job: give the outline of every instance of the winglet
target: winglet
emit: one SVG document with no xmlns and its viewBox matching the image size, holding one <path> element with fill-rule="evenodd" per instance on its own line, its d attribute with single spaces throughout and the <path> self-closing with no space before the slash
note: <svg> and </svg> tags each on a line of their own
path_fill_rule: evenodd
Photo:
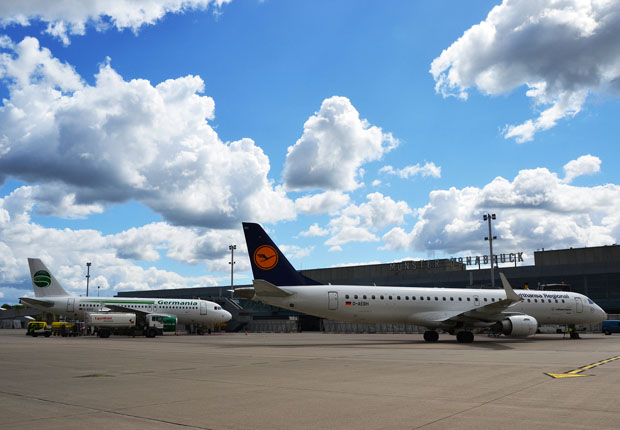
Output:
<svg viewBox="0 0 620 430">
<path fill-rule="evenodd" d="M 512 301 L 514 302 L 518 302 L 522 301 L 522 298 L 514 292 L 514 291 L 504 274 L 500 272 L 499 275 L 506 293 L 507 299 Z"/>
</svg>

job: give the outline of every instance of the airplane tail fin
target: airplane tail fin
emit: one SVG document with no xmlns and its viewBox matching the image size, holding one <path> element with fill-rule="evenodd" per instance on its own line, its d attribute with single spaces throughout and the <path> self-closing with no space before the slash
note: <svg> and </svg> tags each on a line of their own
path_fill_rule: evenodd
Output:
<svg viewBox="0 0 620 430">
<path fill-rule="evenodd" d="M 40 259 L 34 258 L 28 258 L 28 260 L 33 288 L 36 297 L 59 296 L 69 296 L 69 294 L 60 284 L 53 275 L 47 268 Z"/>
<path fill-rule="evenodd" d="M 320 283 L 304 276 L 297 272 L 264 230 L 258 223 L 242 223 L 253 273 L 254 279 L 266 281 L 276 286 L 311 285 L 318 285 Z"/>
</svg>

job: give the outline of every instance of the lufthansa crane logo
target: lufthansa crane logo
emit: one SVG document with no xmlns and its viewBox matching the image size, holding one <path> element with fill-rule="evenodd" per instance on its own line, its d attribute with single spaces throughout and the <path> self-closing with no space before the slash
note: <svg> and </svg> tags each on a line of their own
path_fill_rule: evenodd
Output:
<svg viewBox="0 0 620 430">
<path fill-rule="evenodd" d="M 46 271 L 44 270 L 40 270 L 35 273 L 33 277 L 33 281 L 36 286 L 39 287 L 43 288 L 49 286 L 51 283 L 51 278 L 50 274 Z"/>
<path fill-rule="evenodd" d="M 260 269 L 264 270 L 268 270 L 273 269 L 277 265 L 278 261 L 278 254 L 276 250 L 271 246 L 267 245 L 261 245 L 255 250 L 253 258 L 254 262 Z"/>
</svg>

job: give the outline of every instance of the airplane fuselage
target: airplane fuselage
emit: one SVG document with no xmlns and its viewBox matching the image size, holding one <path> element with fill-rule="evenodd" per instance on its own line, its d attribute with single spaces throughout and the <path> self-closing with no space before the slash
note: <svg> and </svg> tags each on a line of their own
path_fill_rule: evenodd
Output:
<svg viewBox="0 0 620 430">
<path fill-rule="evenodd" d="M 440 322 L 462 312 L 471 317 L 470 327 L 487 327 L 497 320 L 485 322 L 486 315 L 477 314 L 477 309 L 506 298 L 505 290 L 475 289 L 425 288 L 378 286 L 324 285 L 310 285 L 308 286 L 280 286 L 279 288 L 293 295 L 285 297 L 255 296 L 254 299 L 272 305 L 330 319 L 364 323 L 404 323 L 420 325 L 429 328 L 451 328 L 454 324 Z M 526 290 L 514 290 L 523 300 L 510 306 L 498 315 L 525 314 L 535 317 L 539 324 L 583 324 L 599 322 L 606 317 L 605 312 L 587 297 L 579 293 L 565 292 Z"/>
<path fill-rule="evenodd" d="M 63 315 L 70 318 L 79 319 L 84 319 L 86 312 L 107 311 L 106 305 L 119 306 L 131 311 L 150 313 L 159 313 L 175 315 L 179 324 L 204 324 L 225 322 L 229 319 L 230 315 L 215 303 L 197 299 L 178 299 L 144 298 L 100 297 L 58 296 L 56 297 L 44 297 L 43 299 L 54 304 L 50 307 L 42 307 L 30 304 L 29 305 L 51 313 Z"/>
</svg>

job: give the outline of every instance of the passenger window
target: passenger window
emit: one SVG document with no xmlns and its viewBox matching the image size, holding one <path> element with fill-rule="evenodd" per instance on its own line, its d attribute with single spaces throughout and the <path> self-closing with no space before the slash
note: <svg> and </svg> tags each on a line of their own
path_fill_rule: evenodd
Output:
<svg viewBox="0 0 620 430">
<path fill-rule="evenodd" d="M 392 296 L 390 296 L 392 295 L 388 296 L 389 300 L 392 300 Z"/>
<path fill-rule="evenodd" d="M 484 298 L 484 302 L 487 302 L 487 298 Z"/>
<path fill-rule="evenodd" d="M 397 296 L 397 300 L 401 300 L 401 297 L 399 296 Z"/>
<path fill-rule="evenodd" d="M 559 300 L 555 299 L 555 303 L 558 303 L 558 301 Z"/>
<path fill-rule="evenodd" d="M 381 300 L 384 300 L 384 296 L 382 294 L 380 297 Z"/>
<path fill-rule="evenodd" d="M 344 296 L 346 297 L 344 298 L 349 299 L 349 295 L 348 294 Z"/>
<path fill-rule="evenodd" d="M 372 299 L 375 300 L 376 296 L 375 298 L 375 295 L 372 295 Z"/>
<path fill-rule="evenodd" d="M 405 296 L 405 300 L 409 300 L 409 296 Z"/>
<path fill-rule="evenodd" d="M 563 299 L 561 299 L 563 304 L 564 302 L 565 304 L 565 300 Z"/>
<path fill-rule="evenodd" d="M 432 299 L 428 296 L 427 295 L 427 300 L 429 301 Z"/>
<path fill-rule="evenodd" d="M 367 296 L 365 295 L 363 295 L 363 299 L 367 299 Z"/>
<path fill-rule="evenodd" d="M 467 301 L 471 301 L 471 300 L 468 296 Z"/>
<path fill-rule="evenodd" d="M 358 295 L 354 295 L 354 299 L 358 299 Z"/>
<path fill-rule="evenodd" d="M 424 299 L 423 295 L 422 297 L 421 295 L 420 300 L 423 301 Z"/>
<path fill-rule="evenodd" d="M 412 296 L 412 300 L 416 300 L 416 297 L 414 296 Z"/>
<path fill-rule="evenodd" d="M 460 297 L 459 296 L 458 301 L 462 301 L 462 297 Z"/>
<path fill-rule="evenodd" d="M 528 302 L 531 302 L 531 299 L 527 299 Z"/>
<path fill-rule="evenodd" d="M 445 301 L 446 301 L 446 297 L 443 297 L 442 300 Z"/>
<path fill-rule="evenodd" d="M 450 297 L 450 301 L 454 301 L 454 298 L 452 297 Z"/>
<path fill-rule="evenodd" d="M 548 302 L 551 303 L 552 302 L 551 299 L 548 299 Z"/>
<path fill-rule="evenodd" d="M 538 300 L 536 299 L 533 300 L 535 301 L 533 302 L 538 303 Z"/>
</svg>

